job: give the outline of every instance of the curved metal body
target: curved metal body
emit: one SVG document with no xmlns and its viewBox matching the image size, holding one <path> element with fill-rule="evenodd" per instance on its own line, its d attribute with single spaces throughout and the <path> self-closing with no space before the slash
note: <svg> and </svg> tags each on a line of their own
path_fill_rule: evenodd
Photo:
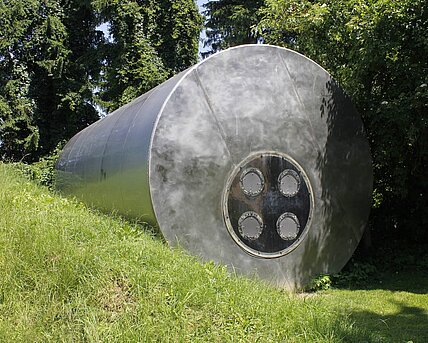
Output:
<svg viewBox="0 0 428 343">
<path fill-rule="evenodd" d="M 255 275 L 289 288 L 300 287 L 318 273 L 333 273 L 339 271 L 352 255 L 364 231 L 371 203 L 372 179 L 371 159 L 361 120 L 350 100 L 325 70 L 309 59 L 291 50 L 265 45 L 250 45 L 233 48 L 214 55 L 174 77 L 80 132 L 65 147 L 57 166 L 59 189 L 99 208 L 142 220 L 159 227 L 166 240 L 172 245 L 178 244 L 200 257 L 225 264 L 242 274 Z"/>
</svg>

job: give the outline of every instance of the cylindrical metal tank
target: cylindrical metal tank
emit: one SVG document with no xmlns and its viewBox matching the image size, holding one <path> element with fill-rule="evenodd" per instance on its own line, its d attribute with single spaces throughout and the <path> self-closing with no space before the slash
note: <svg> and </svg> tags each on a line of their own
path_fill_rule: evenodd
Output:
<svg viewBox="0 0 428 343">
<path fill-rule="evenodd" d="M 57 186 L 60 190 L 96 207 L 156 225 L 170 245 L 179 245 L 201 258 L 225 264 L 240 274 L 255 275 L 287 288 L 301 287 L 317 274 L 338 272 L 350 258 L 363 233 L 370 209 L 372 186 L 372 171 L 369 147 L 360 118 L 350 100 L 326 71 L 311 60 L 291 50 L 267 45 L 248 45 L 232 48 L 216 54 L 172 78 L 80 132 L 66 145 L 58 162 Z"/>
</svg>

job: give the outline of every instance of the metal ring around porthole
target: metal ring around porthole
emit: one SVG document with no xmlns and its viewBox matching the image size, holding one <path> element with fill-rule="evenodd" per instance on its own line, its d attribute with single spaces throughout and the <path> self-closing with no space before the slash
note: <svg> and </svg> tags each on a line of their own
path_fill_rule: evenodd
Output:
<svg viewBox="0 0 428 343">
<path fill-rule="evenodd" d="M 291 240 L 296 239 L 300 230 L 300 225 L 299 221 L 297 217 L 294 213 L 286 212 L 279 217 L 277 222 L 276 225 L 277 231 L 281 238 L 285 240 Z"/>
<path fill-rule="evenodd" d="M 238 221 L 238 228 L 241 235 L 246 238 L 251 240 L 258 239 L 263 229 L 263 221 L 257 213 L 252 211 L 248 211 L 241 215 Z"/>
<path fill-rule="evenodd" d="M 264 187 L 265 181 L 263 175 L 259 169 L 255 168 L 247 168 L 241 173 L 240 180 L 240 185 L 242 190 L 246 195 L 251 196 L 256 196 L 261 193 Z"/>
<path fill-rule="evenodd" d="M 264 258 L 276 258 L 286 255 L 297 247 L 305 236 L 310 226 L 313 207 L 313 199 L 312 188 L 304 170 L 296 161 L 287 155 L 275 152 L 260 152 L 251 155 L 236 166 L 232 171 L 228 179 L 223 196 L 223 215 L 227 230 L 232 238 L 238 246 L 251 255 Z M 250 174 L 250 179 L 244 179 Z"/>
<path fill-rule="evenodd" d="M 286 197 L 291 197 L 295 196 L 298 192 L 300 188 L 300 183 L 301 183 L 299 174 L 293 170 L 291 169 L 286 169 L 279 175 L 278 180 L 278 187 L 281 193 Z"/>
</svg>

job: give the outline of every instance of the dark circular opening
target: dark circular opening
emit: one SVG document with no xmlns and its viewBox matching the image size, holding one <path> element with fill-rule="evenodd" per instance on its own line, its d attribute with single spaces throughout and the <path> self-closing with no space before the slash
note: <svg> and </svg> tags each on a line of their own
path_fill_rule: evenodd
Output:
<svg viewBox="0 0 428 343">
<path fill-rule="evenodd" d="M 308 227 L 312 206 L 312 198 L 310 185 L 305 173 L 297 162 L 285 155 L 274 153 L 260 153 L 244 160 L 233 171 L 227 184 L 223 199 L 223 209 L 226 226 L 234 241 L 247 252 L 256 256 L 270 258 L 283 256 L 299 244 Z"/>
</svg>

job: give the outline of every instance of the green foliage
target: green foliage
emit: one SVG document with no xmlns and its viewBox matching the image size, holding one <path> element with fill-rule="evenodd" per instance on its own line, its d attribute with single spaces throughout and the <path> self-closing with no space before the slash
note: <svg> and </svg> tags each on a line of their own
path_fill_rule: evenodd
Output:
<svg viewBox="0 0 428 343">
<path fill-rule="evenodd" d="M 0 16 L 2 23 L 0 26 L 0 158 L 11 160 L 19 160 L 23 158 L 37 147 L 39 139 L 39 133 L 37 127 L 34 122 L 34 117 L 33 113 L 35 106 L 34 101 L 29 97 L 30 80 L 30 72 L 27 65 L 17 58 L 22 46 L 27 43 L 20 38 L 29 30 L 30 18 L 25 14 L 26 8 L 20 3 L 11 4 L 2 0 L 0 3 Z"/>
<path fill-rule="evenodd" d="M 143 2 L 139 1 L 129 0 L 125 1 L 115 1 L 97 2 L 101 20 L 108 23 L 112 41 L 105 44 L 102 50 L 104 54 L 103 81 L 100 86 L 99 101 L 102 107 L 109 112 L 128 102 L 137 96 L 148 91 L 174 74 L 187 68 L 197 62 L 198 38 L 201 25 L 201 17 L 198 12 L 195 2 L 190 0 L 169 1 L 171 0 L 156 1 L 152 0 Z"/>
<path fill-rule="evenodd" d="M 63 145 L 64 147 L 65 142 L 60 142 L 54 150 L 48 155 L 42 158 L 38 161 L 31 164 L 19 163 L 15 163 L 17 170 L 21 171 L 25 176 L 43 186 L 47 186 L 49 189 L 54 190 L 55 186 L 56 167 L 57 159 L 58 161 Z"/>
<path fill-rule="evenodd" d="M 0 18 L 2 22 L 0 29 L 0 155 L 1 159 L 34 161 L 51 152 L 60 141 L 66 140 L 99 118 L 98 106 L 107 111 L 111 111 L 161 83 L 169 76 L 186 68 L 197 61 L 198 39 L 202 19 L 193 0 L 136 1 L 132 0 L 123 1 L 39 0 L 0 0 Z M 104 22 L 108 23 L 112 41 L 107 41 L 97 26 Z"/>
<path fill-rule="evenodd" d="M 0 85 L 0 158 L 10 160 L 20 160 L 37 148 L 39 139 L 39 133 L 33 117 L 34 103 L 28 96 L 30 79 L 26 67 L 15 61 L 10 61 L 11 66 L 10 70 L 10 74 L 6 75 L 1 67 L 6 63 L 4 60 L 0 62 L 1 76 L 2 81 Z"/>
<path fill-rule="evenodd" d="M 202 26 L 202 17 L 199 12 L 194 0 L 155 0 L 155 9 L 151 18 L 151 22 L 155 29 L 149 33 L 150 40 L 161 58 L 165 67 L 168 71 L 170 76 L 186 69 L 198 61 L 199 36 Z"/>
<path fill-rule="evenodd" d="M 104 75 L 100 93 L 100 104 L 109 112 L 119 107 L 152 88 L 166 79 L 167 75 L 166 71 L 160 58 L 152 46 L 143 29 L 145 22 L 140 6 L 137 2 L 131 1 L 113 1 L 107 6 L 103 7 L 103 16 L 109 23 L 109 32 L 114 38 L 112 42 L 107 42 L 103 47 L 105 55 L 105 64 L 103 70 Z"/>
<path fill-rule="evenodd" d="M 305 291 L 312 292 L 326 290 L 330 289 L 332 285 L 332 281 L 330 275 L 322 274 L 312 279 L 309 284 L 305 287 Z"/>
<path fill-rule="evenodd" d="M 372 213 L 373 243 L 379 244 L 396 239 L 409 242 L 416 242 L 428 239 L 428 214 L 428 182 L 426 175 L 428 164 L 428 58 L 428 39 L 426 33 L 428 29 L 428 12 L 425 0 L 369 0 L 326 1 L 267 0 L 265 8 L 260 11 L 264 18 L 259 24 L 259 31 L 263 31 L 266 42 L 290 47 L 303 53 L 327 69 L 342 85 L 352 97 L 362 115 L 371 146 L 375 177 L 375 207 Z"/>
<path fill-rule="evenodd" d="M 41 138 L 40 145 L 37 155 L 42 156 L 47 154 L 55 148 L 59 141 L 68 139 L 76 133 L 99 118 L 94 103 L 94 96 L 93 92 L 95 85 L 91 80 L 97 80 L 99 69 L 93 65 L 101 62 L 90 57 L 95 49 L 102 41 L 102 35 L 96 32 L 96 19 L 92 13 L 93 9 L 90 3 L 75 0 L 70 2 L 58 1 L 50 1 L 45 4 L 40 4 L 37 32 L 32 40 L 32 47 L 37 51 L 35 60 L 32 55 L 28 56 L 28 63 L 33 67 L 32 94 L 37 106 L 36 116 Z M 25 50 L 27 54 L 32 51 Z"/>
<path fill-rule="evenodd" d="M 264 3 L 264 0 L 220 0 L 216 1 L 209 1 L 204 5 L 205 11 L 206 21 L 205 25 L 207 38 L 205 45 L 211 47 L 213 53 L 229 47 L 244 44 L 255 44 L 260 37 L 255 29 L 260 19 L 260 15 L 258 11 Z"/>
<path fill-rule="evenodd" d="M 97 119 L 98 115 L 94 105 L 93 85 L 88 79 L 96 77 L 97 72 L 88 56 L 101 39 L 95 30 L 96 23 L 91 11 L 90 2 L 72 1 L 58 1 L 17 0 L 12 2 L 0 0 L 0 15 L 2 19 L 0 53 L 0 82 L 1 154 L 3 158 L 18 160 L 28 155 L 30 161 L 50 152 L 60 140 L 67 139 L 80 130 Z"/>
<path fill-rule="evenodd" d="M 372 283 L 377 280 L 376 276 L 378 273 L 376 266 L 368 262 L 358 262 L 351 260 L 340 273 L 333 275 L 321 274 L 312 279 L 304 289 L 307 292 L 325 291 L 333 287 L 354 287 L 363 286 Z"/>
<path fill-rule="evenodd" d="M 371 282 L 376 281 L 376 275 L 378 275 L 378 271 L 376 266 L 368 262 L 358 262 L 351 260 L 344 269 L 340 273 L 333 276 L 332 281 L 335 286 L 349 287 L 353 287 L 365 285 Z"/>
</svg>

